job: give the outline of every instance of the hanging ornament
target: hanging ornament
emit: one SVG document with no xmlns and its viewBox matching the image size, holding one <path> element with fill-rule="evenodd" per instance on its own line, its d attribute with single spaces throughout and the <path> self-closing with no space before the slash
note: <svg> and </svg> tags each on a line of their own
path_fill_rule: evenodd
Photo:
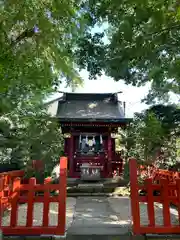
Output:
<svg viewBox="0 0 180 240">
<path fill-rule="evenodd" d="M 82 140 L 81 139 L 81 135 L 80 133 L 79 140 L 79 144 L 81 144 Z"/>
<path fill-rule="evenodd" d="M 103 144 L 102 134 L 101 136 L 100 134 L 100 144 Z"/>
</svg>

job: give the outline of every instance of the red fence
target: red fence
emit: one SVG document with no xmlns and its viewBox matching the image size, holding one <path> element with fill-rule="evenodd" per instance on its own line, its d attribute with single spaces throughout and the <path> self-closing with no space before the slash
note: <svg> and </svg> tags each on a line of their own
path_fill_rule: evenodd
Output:
<svg viewBox="0 0 180 240">
<path fill-rule="evenodd" d="M 14 181 L 17 177 L 22 178 L 23 178 L 24 174 L 24 171 L 9 171 L 11 172 L 0 173 L 0 205 L 2 210 L 3 210 L 7 209 L 10 205 L 9 199 L 11 194 L 12 194 L 13 189 L 13 185 Z"/>
<path fill-rule="evenodd" d="M 147 233 L 156 234 L 160 234 L 164 233 L 165 234 L 180 233 L 180 178 L 175 179 L 171 183 L 168 178 L 160 179 L 161 176 L 159 174 L 158 180 L 158 184 L 153 182 L 152 178 L 146 179 L 143 185 L 138 185 L 138 179 L 137 175 L 138 169 L 137 163 L 135 159 L 130 159 L 130 177 L 131 199 L 131 209 L 133 224 L 133 230 L 134 234 L 149 234 Z M 162 213 L 163 217 L 163 225 L 156 225 L 155 220 L 155 210 L 154 203 L 156 202 L 161 203 L 163 207 Z M 179 225 L 171 225 L 170 206 L 171 203 L 175 203 L 177 205 Z M 149 223 L 148 225 L 142 225 L 140 219 L 141 221 L 140 208 L 140 203 L 147 203 L 147 215 Z M 145 196 L 140 196 L 139 191 L 142 190 L 145 192 Z M 154 190 L 160 194 L 158 196 L 154 196 Z M 164 175 L 165 177 L 168 175 Z"/>
<path fill-rule="evenodd" d="M 159 169 L 156 169 L 154 172 L 153 176 L 153 180 L 155 181 L 161 179 L 167 179 L 169 183 L 175 183 L 176 181 L 176 179 L 180 178 L 180 172 L 171 171 Z"/>
<path fill-rule="evenodd" d="M 36 178 L 31 178 L 28 184 L 21 184 L 20 178 L 16 178 L 13 183 L 12 193 L 9 200 L 11 204 L 10 224 L 7 226 L 2 225 L 2 209 L 1 207 L 0 222 L 0 228 L 4 235 L 65 235 L 66 205 L 66 187 L 67 165 L 67 158 L 63 157 L 60 160 L 60 180 L 58 184 L 51 184 L 47 178 L 44 184 L 36 184 Z M 38 226 L 33 226 L 33 211 L 35 203 L 43 203 L 43 208 L 42 225 Z M 50 203 L 54 202 L 58 203 L 58 222 L 56 226 L 49 226 L 49 217 Z M 27 213 L 26 224 L 25 226 L 19 225 L 18 220 L 18 208 L 19 204 L 24 204 L 25 202 L 27 205 Z M 57 196 L 51 196 L 51 191 L 57 191 L 59 192 Z M 21 193 L 27 190 L 27 195 L 22 195 Z M 42 195 L 37 195 L 40 191 Z"/>
</svg>

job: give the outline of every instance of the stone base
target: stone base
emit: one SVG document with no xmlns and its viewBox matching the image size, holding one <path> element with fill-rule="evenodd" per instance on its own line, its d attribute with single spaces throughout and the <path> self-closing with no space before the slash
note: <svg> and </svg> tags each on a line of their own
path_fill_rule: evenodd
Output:
<svg viewBox="0 0 180 240">
<path fill-rule="evenodd" d="M 146 240 L 145 236 L 140 235 L 136 236 L 131 236 L 130 234 L 124 235 L 115 234 L 113 235 L 108 234 L 104 235 L 105 234 L 98 235 L 94 234 L 90 235 L 85 235 L 81 234 L 83 235 L 67 235 L 66 239 L 69 240 L 101 240 L 99 239 L 108 240 Z"/>
<path fill-rule="evenodd" d="M 46 236 L 48 237 L 42 236 L 20 236 L 12 237 L 8 236 L 3 238 L 3 240 L 55 240 L 59 239 L 70 240 L 97 240 L 101 239 L 106 240 L 145 240 L 145 237 L 143 236 L 132 236 L 129 234 L 125 235 L 121 235 L 113 234 L 114 235 L 106 234 L 107 235 L 101 234 L 102 235 L 96 234 L 89 235 L 83 234 L 79 235 L 69 234 L 64 238 L 58 238 L 55 236 Z"/>
<path fill-rule="evenodd" d="M 104 185 L 101 183 L 84 183 L 82 184 L 78 184 L 78 188 L 84 188 L 82 189 L 87 188 L 103 188 Z"/>
</svg>

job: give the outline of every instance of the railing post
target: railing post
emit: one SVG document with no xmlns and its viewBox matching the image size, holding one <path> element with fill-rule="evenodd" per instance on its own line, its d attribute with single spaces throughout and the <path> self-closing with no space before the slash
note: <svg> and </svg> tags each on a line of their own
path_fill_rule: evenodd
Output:
<svg viewBox="0 0 180 240">
<path fill-rule="evenodd" d="M 2 200 L 3 194 L 4 182 L 3 177 L 0 177 L 0 225 L 1 227 L 1 223 L 3 215 L 3 205 Z"/>
<path fill-rule="evenodd" d="M 48 227 L 49 223 L 49 216 L 50 200 L 50 192 L 49 185 L 51 182 L 51 178 L 46 178 L 44 181 L 44 188 L 45 186 L 44 192 L 44 196 L 43 211 L 43 227 Z"/>
<path fill-rule="evenodd" d="M 163 213 L 163 219 L 164 225 L 165 227 L 169 227 L 171 226 L 170 209 L 169 192 L 169 183 L 167 179 L 162 179 L 160 180 L 161 186 L 162 195 Z"/>
<path fill-rule="evenodd" d="M 146 179 L 145 181 L 145 185 L 147 193 L 147 209 L 149 224 L 149 226 L 154 227 L 155 225 L 155 211 L 154 207 L 153 192 L 153 184 L 152 179 L 148 178 L 150 179 Z"/>
<path fill-rule="evenodd" d="M 131 202 L 131 212 L 133 223 L 133 233 L 136 234 L 140 234 L 140 210 L 139 201 L 138 186 L 137 169 L 137 164 L 136 159 L 129 159 L 129 163 L 130 179 L 130 186 L 131 196 L 130 194 Z"/>
<path fill-rule="evenodd" d="M 17 223 L 18 211 L 18 200 L 20 193 L 20 185 L 21 181 L 20 178 L 16 178 L 15 180 L 14 178 L 13 187 L 13 192 L 11 196 L 11 202 L 12 200 L 11 209 L 10 225 L 12 227 L 16 227 Z"/>
<path fill-rule="evenodd" d="M 176 180 L 176 187 L 177 199 L 177 203 L 178 215 L 179 225 L 180 223 L 180 178 L 179 178 L 177 179 Z"/>
<path fill-rule="evenodd" d="M 57 235 L 63 235 L 65 234 L 66 226 L 66 195 L 67 175 L 67 157 L 61 157 L 60 160 L 60 171 L 59 188 L 59 197 L 58 195 L 59 201 L 58 218 L 58 230 Z"/>
<path fill-rule="evenodd" d="M 35 192 L 36 178 L 30 178 L 29 183 L 28 199 L 27 206 L 27 219 L 26 226 L 28 227 L 32 227 L 33 221 L 33 216 L 34 202 L 34 198 Z"/>
</svg>

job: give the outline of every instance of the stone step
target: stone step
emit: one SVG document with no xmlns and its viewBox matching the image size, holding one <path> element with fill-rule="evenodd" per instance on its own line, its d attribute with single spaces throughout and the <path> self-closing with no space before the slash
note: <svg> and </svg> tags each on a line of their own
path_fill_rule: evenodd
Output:
<svg viewBox="0 0 180 240">
<path fill-rule="evenodd" d="M 88 184 L 84 185 L 80 185 L 71 187 L 67 187 L 67 192 L 68 196 L 78 196 L 78 194 L 84 196 L 94 195 L 95 196 L 109 196 L 109 194 L 114 195 L 120 196 L 129 195 L 129 192 L 127 187 L 108 186 L 105 186 L 101 184 L 95 185 Z"/>
<path fill-rule="evenodd" d="M 115 196 L 111 193 L 87 193 L 83 192 L 85 193 L 77 192 L 73 192 L 75 193 L 67 193 L 67 196 L 70 197 L 77 197 L 75 198 L 80 197 L 90 197 L 94 196 L 99 197 L 97 196 L 102 197 L 108 197 Z M 118 196 L 120 195 L 115 195 Z"/>
<path fill-rule="evenodd" d="M 69 234 L 64 237 L 58 236 L 46 236 L 48 237 L 42 236 L 17 236 L 13 237 L 9 236 L 4 237 L 3 240 L 56 240 L 60 239 L 65 240 L 101 240 L 99 239 L 108 240 L 145 240 L 147 239 L 143 236 L 131 236 L 130 234 L 126 235 L 107 235 L 103 234 L 99 235 L 94 234 L 90 235 L 79 235 Z M 165 240 L 167 239 L 162 239 Z"/>
<path fill-rule="evenodd" d="M 71 234 L 73 235 L 68 235 L 66 236 L 66 240 L 101 240 L 99 239 L 108 240 L 144 240 L 146 239 L 145 236 L 132 236 L 130 233 L 125 235 L 117 234 L 111 234 L 113 235 L 109 234 L 102 233 L 100 234 L 95 234 L 87 235 L 83 234 L 79 235 Z"/>
<path fill-rule="evenodd" d="M 103 179 L 103 178 L 99 181 L 90 182 L 81 180 L 82 179 L 74 178 L 68 178 L 67 181 L 67 186 L 77 186 L 79 184 L 102 184 L 106 186 L 123 186 L 127 185 L 128 182 L 124 180 L 120 177 L 115 177 L 113 178 L 107 178 Z"/>
<path fill-rule="evenodd" d="M 180 239 L 180 235 L 154 235 L 150 236 L 146 235 L 147 236 L 140 235 L 134 236 L 130 233 L 125 235 L 121 234 L 104 234 L 103 232 L 100 234 L 67 234 L 66 237 L 52 236 L 46 236 L 48 237 L 40 236 L 13 236 L 15 237 L 9 236 L 5 236 L 1 239 L 6 240 L 55 240 L 59 239 L 70 240 L 101 240 L 99 239 L 108 240 L 171 240 L 175 239 L 179 240 Z"/>
</svg>

